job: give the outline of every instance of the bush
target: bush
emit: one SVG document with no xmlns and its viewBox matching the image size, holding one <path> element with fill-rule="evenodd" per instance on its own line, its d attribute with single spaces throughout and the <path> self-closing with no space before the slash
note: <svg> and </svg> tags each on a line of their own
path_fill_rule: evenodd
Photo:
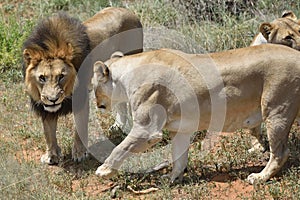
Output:
<svg viewBox="0 0 300 200">
<path fill-rule="evenodd" d="M 0 20 L 0 33 L 1 31 L 0 40 L 0 76 L 1 80 L 8 81 L 18 81 L 22 79 L 21 54 L 22 44 L 26 37 L 27 37 L 28 33 L 32 26 L 33 22 L 28 20 L 19 21 L 13 16 L 8 17 L 8 18 Z"/>
</svg>

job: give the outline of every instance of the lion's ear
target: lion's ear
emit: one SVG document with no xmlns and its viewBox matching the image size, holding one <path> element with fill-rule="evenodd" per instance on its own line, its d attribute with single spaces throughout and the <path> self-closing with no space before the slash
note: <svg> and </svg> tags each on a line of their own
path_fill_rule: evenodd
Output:
<svg viewBox="0 0 300 200">
<path fill-rule="evenodd" d="M 117 51 L 113 53 L 110 58 L 119 58 L 124 56 L 123 52 L 119 51 Z"/>
<path fill-rule="evenodd" d="M 30 50 L 26 49 L 24 49 L 23 54 L 23 59 L 27 66 L 29 65 L 32 59 L 32 53 L 31 55 L 32 52 Z"/>
<path fill-rule="evenodd" d="M 37 51 L 30 49 L 24 49 L 23 54 L 23 59 L 26 64 L 26 66 L 30 65 L 31 64 L 35 65 L 41 58 L 41 53 L 38 51 Z"/>
<path fill-rule="evenodd" d="M 259 29 L 262 34 L 265 38 L 267 41 L 269 38 L 269 34 L 270 36 L 271 31 L 273 28 L 273 26 L 269 23 L 266 22 L 261 24 Z"/>
<path fill-rule="evenodd" d="M 285 11 L 283 12 L 281 17 L 284 18 L 288 18 L 292 20 L 296 20 L 295 21 L 297 20 L 297 16 L 291 11 Z"/>
<path fill-rule="evenodd" d="M 102 82 L 106 82 L 109 78 L 109 70 L 107 66 L 101 61 L 96 61 L 98 62 L 95 62 L 93 70 L 95 75 L 96 75 L 98 81 Z"/>
</svg>

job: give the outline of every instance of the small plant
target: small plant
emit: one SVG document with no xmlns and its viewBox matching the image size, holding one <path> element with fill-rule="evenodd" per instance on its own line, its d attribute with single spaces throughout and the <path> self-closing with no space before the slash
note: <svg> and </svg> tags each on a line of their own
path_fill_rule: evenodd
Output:
<svg viewBox="0 0 300 200">
<path fill-rule="evenodd" d="M 0 21 L 0 33 L 1 31 L 0 40 L 0 79 L 7 81 L 15 82 L 16 81 L 21 81 L 22 77 L 21 54 L 22 44 L 24 40 L 27 36 L 30 29 L 33 23 L 26 20 L 21 22 L 15 19 L 12 15 L 4 20 L 2 18 Z"/>
</svg>

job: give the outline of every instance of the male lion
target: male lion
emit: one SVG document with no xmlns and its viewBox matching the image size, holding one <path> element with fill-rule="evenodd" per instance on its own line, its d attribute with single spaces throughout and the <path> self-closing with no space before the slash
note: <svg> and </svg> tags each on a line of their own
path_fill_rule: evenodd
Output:
<svg viewBox="0 0 300 200">
<path fill-rule="evenodd" d="M 30 97 L 33 109 L 42 120 L 47 147 L 46 154 L 42 156 L 41 161 L 48 164 L 54 164 L 58 163 L 61 151 L 58 145 L 56 136 L 57 122 L 59 116 L 69 114 L 72 110 L 72 95 L 74 85 L 78 85 L 77 80 L 77 74 L 82 63 L 91 50 L 104 40 L 109 38 L 118 33 L 131 29 L 139 28 L 135 35 L 136 41 L 139 45 L 136 52 L 141 52 L 143 48 L 143 34 L 141 28 L 142 26 L 139 20 L 133 13 L 126 9 L 122 8 L 106 8 L 91 18 L 82 23 L 78 20 L 70 17 L 64 13 L 60 13 L 44 19 L 37 25 L 29 37 L 24 43 L 23 48 L 23 67 L 26 90 Z M 83 142 L 87 141 L 87 133 L 84 134 L 83 138 L 80 138 L 76 129 L 74 136 L 74 142 L 72 150 L 72 158 L 76 161 L 80 161 L 86 157 L 86 149 Z M 117 50 L 118 47 L 113 47 L 107 50 L 110 54 Z"/>
<path fill-rule="evenodd" d="M 281 17 L 269 23 L 270 22 L 265 22 L 261 24 L 259 28 L 260 32 L 254 39 L 251 44 L 251 46 L 263 44 L 267 43 L 280 44 L 288 46 L 298 50 L 300 50 L 300 24 L 295 14 L 291 11 L 284 11 Z"/>
<path fill-rule="evenodd" d="M 250 128 L 257 127 L 262 121 L 266 124 L 270 150 L 270 159 L 264 169 L 259 173 L 253 173 L 246 178 L 252 184 L 257 181 L 266 181 L 275 175 L 287 160 L 289 152 L 287 145 L 289 131 L 293 122 L 299 111 L 300 92 L 300 53 L 292 48 L 271 44 L 232 50 L 224 52 L 207 54 L 187 54 L 180 51 L 165 49 L 148 52 L 120 58 L 114 58 L 106 62 L 97 61 L 94 65 L 94 76 L 92 81 L 95 87 L 101 94 L 98 100 L 102 105 L 102 110 L 111 108 L 111 102 L 128 102 L 131 107 L 133 120 L 133 127 L 128 135 L 112 152 L 102 165 L 97 169 L 96 174 L 103 177 L 109 177 L 113 175 L 123 162 L 130 154 L 144 151 L 157 142 L 162 138 L 162 129 L 166 128 L 176 134 L 172 141 L 173 170 L 170 175 L 171 181 L 180 176 L 187 165 L 189 144 L 191 133 L 197 130 L 228 131 L 233 131 L 239 128 Z"/>
</svg>

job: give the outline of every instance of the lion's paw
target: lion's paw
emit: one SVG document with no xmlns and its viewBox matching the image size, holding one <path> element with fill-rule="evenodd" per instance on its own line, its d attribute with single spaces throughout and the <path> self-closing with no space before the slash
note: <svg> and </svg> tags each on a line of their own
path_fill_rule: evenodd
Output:
<svg viewBox="0 0 300 200">
<path fill-rule="evenodd" d="M 248 152 L 250 153 L 257 152 L 255 151 L 260 152 L 262 153 L 266 151 L 266 149 L 262 144 L 258 143 L 256 144 L 254 144 L 254 145 L 252 148 L 248 149 Z"/>
<path fill-rule="evenodd" d="M 171 183 L 176 183 L 174 182 L 178 183 L 181 183 L 183 180 L 183 173 L 176 173 L 172 172 L 168 174 L 166 174 L 161 176 L 162 179 L 167 181 Z"/>
<path fill-rule="evenodd" d="M 51 151 L 48 151 L 46 154 L 42 155 L 41 160 L 42 163 L 50 165 L 58 164 L 60 159 L 60 149 L 58 149 L 56 153 L 52 153 Z"/>
<path fill-rule="evenodd" d="M 117 173 L 117 170 L 113 169 L 107 165 L 105 164 L 103 164 L 99 167 L 98 167 L 95 173 L 95 174 L 99 176 L 107 179 L 111 177 Z"/>
<path fill-rule="evenodd" d="M 80 162 L 86 159 L 88 156 L 89 155 L 84 145 L 80 144 L 81 145 L 76 145 L 75 142 L 72 148 L 72 159 L 76 162 Z"/>
<path fill-rule="evenodd" d="M 257 183 L 266 181 L 266 179 L 264 175 L 260 173 L 254 173 L 250 174 L 247 178 L 247 180 L 251 185 L 252 183 L 252 185 Z"/>
</svg>

